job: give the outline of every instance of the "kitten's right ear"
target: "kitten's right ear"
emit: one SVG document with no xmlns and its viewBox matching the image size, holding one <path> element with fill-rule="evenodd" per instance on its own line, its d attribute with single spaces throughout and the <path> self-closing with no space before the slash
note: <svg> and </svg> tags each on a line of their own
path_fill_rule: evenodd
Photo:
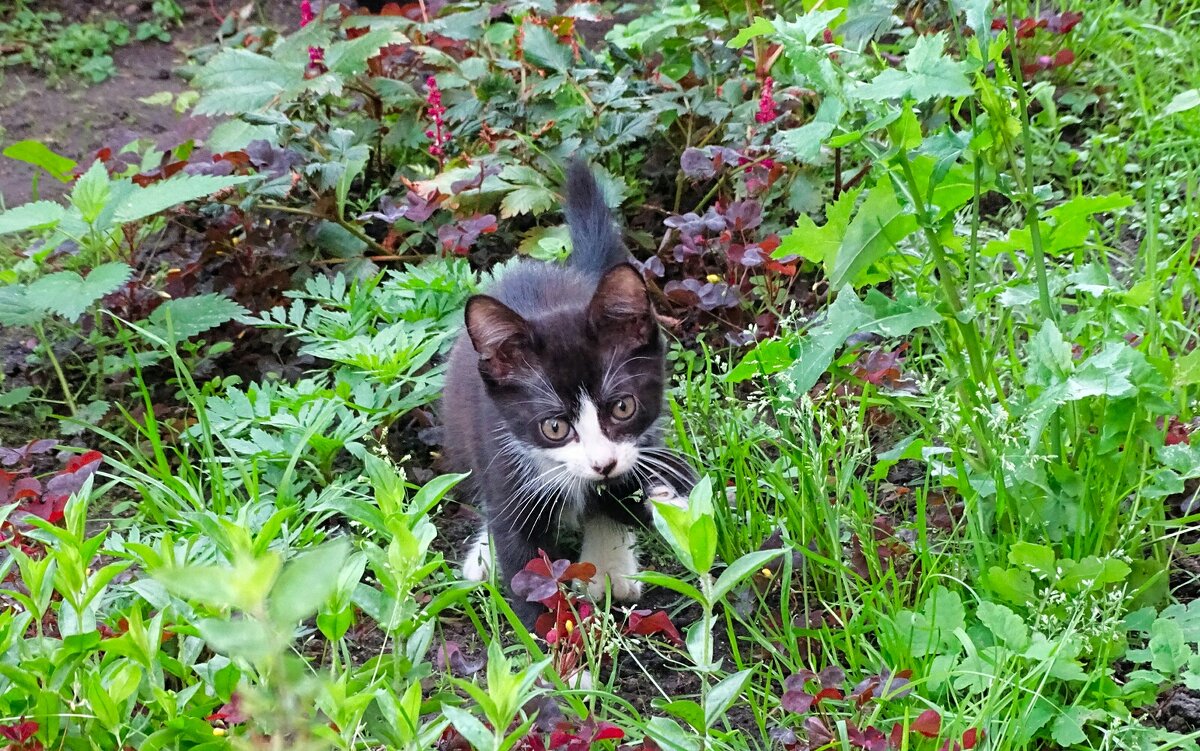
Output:
<svg viewBox="0 0 1200 751">
<path fill-rule="evenodd" d="M 531 342 L 531 332 L 527 323 L 520 315 L 494 298 L 484 295 L 475 295 L 468 300 L 465 313 L 467 332 L 478 355 L 481 372 L 500 382 L 510 378 L 517 369 L 524 365 L 526 359 L 523 351 Z"/>
</svg>

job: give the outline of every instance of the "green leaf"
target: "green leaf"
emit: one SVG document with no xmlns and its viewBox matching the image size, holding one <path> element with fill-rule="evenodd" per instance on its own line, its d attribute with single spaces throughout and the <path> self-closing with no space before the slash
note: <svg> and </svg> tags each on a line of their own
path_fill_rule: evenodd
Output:
<svg viewBox="0 0 1200 751">
<path fill-rule="evenodd" d="M 773 32 L 775 28 L 773 24 L 765 18 L 761 17 L 756 17 L 750 25 L 741 29 L 736 36 L 727 42 L 727 46 L 732 48 L 739 49 L 743 47 L 753 39 Z"/>
<path fill-rule="evenodd" d="M 753 669 L 747 669 L 727 676 L 711 688 L 704 700 L 704 718 L 707 726 L 712 727 L 725 713 L 741 693 L 753 673 Z"/>
<path fill-rule="evenodd" d="M 76 161 L 56 153 L 39 141 L 33 140 L 24 140 L 11 144 L 2 151 L 4 156 L 42 168 L 54 178 L 65 183 L 71 181 L 71 172 L 78 166 Z"/>
<path fill-rule="evenodd" d="M 784 45 L 793 49 L 807 47 L 842 15 L 845 9 L 839 8 L 827 10 L 811 10 L 792 21 L 787 21 L 780 17 L 775 18 L 774 26 Z"/>
<path fill-rule="evenodd" d="M 860 188 L 842 193 L 836 201 L 826 205 L 825 213 L 826 219 L 825 224 L 818 227 L 809 215 L 801 214 L 796 224 L 796 228 L 782 239 L 780 245 L 772 255 L 775 259 L 796 255 L 816 263 L 825 264 L 827 268 L 839 249 L 845 235 L 856 200 L 863 189 Z"/>
<path fill-rule="evenodd" d="M 0 213 L 0 235 L 52 227 L 62 220 L 66 212 L 62 206 L 52 201 L 38 201 L 21 205 L 9 210 Z"/>
<path fill-rule="evenodd" d="M 324 52 L 323 63 L 331 73 L 343 76 L 354 76 L 366 71 L 368 60 L 376 55 L 384 47 L 390 44 L 400 44 L 409 42 L 407 37 L 394 28 L 376 28 L 352 40 L 337 42 L 328 46 Z"/>
<path fill-rule="evenodd" d="M 946 39 L 944 32 L 933 35 L 920 36 L 905 58 L 904 71 L 890 68 L 882 72 L 869 83 L 860 87 L 856 93 L 860 98 L 877 101 L 889 99 L 908 99 L 919 103 L 938 97 L 967 97 L 973 92 L 967 75 L 970 68 L 968 63 L 954 60 L 944 54 Z"/>
<path fill-rule="evenodd" d="M 0 287 L 0 325 L 9 326 L 23 326 L 32 325 L 40 322 L 47 316 L 48 311 L 36 304 L 29 296 L 27 286 L 20 284 L 15 284 Z"/>
<path fill-rule="evenodd" d="M 717 541 L 717 532 L 715 522 L 711 515 L 704 515 L 692 522 L 688 535 L 688 543 L 693 567 L 692 572 L 699 574 L 708 574 L 715 561 Z"/>
<path fill-rule="evenodd" d="M 132 270 L 126 263 L 112 262 L 97 267 L 91 271 L 86 279 L 72 271 L 62 271 L 42 277 L 31 284 L 28 289 L 28 297 L 40 307 L 73 322 L 77 320 L 87 309 L 107 295 L 119 289 L 132 275 Z"/>
<path fill-rule="evenodd" d="M 1029 644 L 1029 633 L 1025 622 L 1011 610 L 1005 606 L 987 601 L 983 601 L 979 604 L 977 615 L 981 623 L 988 628 L 1000 643 L 1013 651 L 1022 652 Z"/>
<path fill-rule="evenodd" d="M 700 751 L 702 747 L 701 738 L 694 733 L 687 732 L 677 723 L 669 718 L 656 716 L 650 719 L 646 726 L 647 734 L 665 751 Z"/>
<path fill-rule="evenodd" d="M 668 589 L 689 598 L 696 602 L 704 602 L 704 595 L 691 584 L 671 576 L 654 571 L 642 571 L 631 578 L 656 586 Z"/>
<path fill-rule="evenodd" d="M 247 310 L 238 303 L 218 292 L 166 301 L 154 310 L 143 328 L 151 335 L 163 340 L 169 346 L 210 330 L 248 314 Z"/>
<path fill-rule="evenodd" d="M 107 205 L 112 189 L 107 170 L 102 161 L 96 160 L 76 183 L 70 197 L 71 202 L 79 211 L 85 222 L 90 224 L 96 221 Z"/>
<path fill-rule="evenodd" d="M 241 48 L 227 48 L 211 59 L 195 76 L 192 83 L 203 93 L 193 112 L 203 115 L 230 115 L 261 109 L 273 103 L 277 104 L 303 86 L 307 60 L 297 58 L 287 63 Z"/>
<path fill-rule="evenodd" d="M 1056 557 L 1054 551 L 1046 546 L 1022 541 L 1013 544 L 1009 550 L 1008 559 L 1011 564 L 1025 567 L 1050 579 L 1057 578 L 1056 567 Z"/>
<path fill-rule="evenodd" d="M 523 38 L 522 49 L 526 61 L 538 67 L 552 70 L 559 73 L 567 73 L 574 61 L 573 54 L 570 48 L 560 42 L 554 32 L 544 25 L 529 23 L 524 23 L 523 28 Z"/>
<path fill-rule="evenodd" d="M 1186 641 L 1182 628 L 1176 621 L 1159 617 L 1152 625 L 1150 631 L 1149 651 L 1151 655 L 1151 668 L 1169 675 L 1175 675 L 1185 666 L 1193 655 L 1193 651 Z"/>
<path fill-rule="evenodd" d="M 1161 116 L 1166 117 L 1196 108 L 1200 105 L 1200 89 L 1190 89 L 1175 95 L 1164 109 Z"/>
<path fill-rule="evenodd" d="M 116 209 L 114 220 L 121 223 L 136 221 L 159 213 L 180 204 L 206 197 L 220 190 L 255 179 L 253 176 L 215 176 L 182 174 L 142 187 L 134 187 Z"/>
<path fill-rule="evenodd" d="M 536 216 L 542 214 L 553 206 L 555 202 L 555 194 L 546 187 L 537 185 L 521 185 L 506 195 L 501 204 L 501 217 L 508 218 L 528 213 Z"/>
<path fill-rule="evenodd" d="M 993 5 L 993 0 L 950 0 L 951 6 L 956 13 L 965 13 L 967 25 L 973 31 L 976 38 L 984 40 L 991 39 L 991 9 Z"/>
<path fill-rule="evenodd" d="M 1077 706 L 1073 706 L 1062 710 L 1051 726 L 1051 736 L 1056 744 L 1062 747 L 1073 747 L 1087 742 L 1087 737 L 1084 728 L 1091 714 L 1090 710 Z"/>
<path fill-rule="evenodd" d="M 864 329 L 888 337 L 901 337 L 909 335 L 914 329 L 938 325 L 942 320 L 941 315 L 930 305 L 914 297 L 907 297 L 896 300 L 891 300 L 875 287 L 866 293 L 864 303 L 872 308 L 875 319 Z"/>
<path fill-rule="evenodd" d="M 255 661 L 266 657 L 274 651 L 276 643 L 266 625 L 259 620 L 248 618 L 232 621 L 210 618 L 197 621 L 196 626 L 201 636 L 215 652 L 231 657 Z"/>
<path fill-rule="evenodd" d="M 10 409 L 26 402 L 33 393 L 33 387 L 29 386 L 22 386 L 6 392 L 0 392 L 0 409 Z M 0 322 L 3 322 L 3 318 L 0 314 Z"/>
<path fill-rule="evenodd" d="M 1030 385 L 1048 386 L 1067 377 L 1073 367 L 1071 348 L 1053 321 L 1047 320 L 1030 341 L 1028 366 L 1025 373 L 1025 382 Z"/>
<path fill-rule="evenodd" d="M 331 574 L 340 570 L 349 553 L 349 542 L 343 539 L 328 543 L 300 554 L 285 565 L 268 597 L 269 611 L 272 619 L 278 626 L 285 627 L 292 626 L 304 618 L 316 612 L 334 592 L 337 586 L 337 577 Z"/>
<path fill-rule="evenodd" d="M 808 336 L 800 343 L 799 350 L 792 368 L 786 372 L 791 386 L 797 393 L 804 393 L 811 389 L 828 369 L 836 352 L 851 334 L 855 333 L 872 320 L 871 311 L 858 298 L 850 288 L 845 288 L 838 295 L 828 310 L 825 324 L 809 332 Z"/>
<path fill-rule="evenodd" d="M 753 551 L 742 556 L 732 563 L 718 578 L 713 587 L 712 593 L 713 599 L 719 599 L 725 596 L 731 589 L 748 576 L 760 571 L 766 563 L 781 554 L 783 550 L 776 549 L 770 550 Z"/>
<path fill-rule="evenodd" d="M 1181 389 L 1200 384 L 1200 349 L 1196 349 L 1175 361 L 1173 369 L 1172 381 L 1174 388 Z"/>
<path fill-rule="evenodd" d="M 871 189 L 866 199 L 848 228 L 831 265 L 826 265 L 831 288 L 838 290 L 847 285 L 855 284 L 862 273 L 917 229 L 917 219 L 899 204 L 889 178 L 885 174 Z"/>
<path fill-rule="evenodd" d="M 670 715 L 682 720 L 694 729 L 701 730 L 705 727 L 705 709 L 693 700 L 681 699 L 665 703 L 657 704 L 657 708 Z"/>
</svg>

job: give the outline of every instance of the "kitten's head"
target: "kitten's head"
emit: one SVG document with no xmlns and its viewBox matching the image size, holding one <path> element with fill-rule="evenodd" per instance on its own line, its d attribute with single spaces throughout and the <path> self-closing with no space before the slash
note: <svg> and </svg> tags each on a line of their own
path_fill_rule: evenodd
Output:
<svg viewBox="0 0 1200 751">
<path fill-rule="evenodd" d="M 663 397 L 663 352 L 659 331 L 642 277 L 632 265 L 622 264 L 605 273 L 587 307 L 551 310 L 538 317 L 525 318 L 492 297 L 481 295 L 471 298 L 466 309 L 467 332 L 479 357 L 479 371 L 503 422 L 498 433 L 524 455 L 535 457 L 540 471 L 551 477 L 599 483 L 626 475 L 634 468 L 659 416 Z"/>
</svg>

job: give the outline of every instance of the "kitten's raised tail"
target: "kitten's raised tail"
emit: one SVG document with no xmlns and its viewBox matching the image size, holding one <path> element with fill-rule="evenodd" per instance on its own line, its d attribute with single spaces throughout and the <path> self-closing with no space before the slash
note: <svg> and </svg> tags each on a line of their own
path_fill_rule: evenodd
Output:
<svg viewBox="0 0 1200 751">
<path fill-rule="evenodd" d="M 578 159 L 572 161 L 567 170 L 566 191 L 564 210 L 568 225 L 573 248 L 568 264 L 587 273 L 599 275 L 615 265 L 629 261 L 629 255 L 622 242 L 599 185 L 586 163 Z"/>
</svg>

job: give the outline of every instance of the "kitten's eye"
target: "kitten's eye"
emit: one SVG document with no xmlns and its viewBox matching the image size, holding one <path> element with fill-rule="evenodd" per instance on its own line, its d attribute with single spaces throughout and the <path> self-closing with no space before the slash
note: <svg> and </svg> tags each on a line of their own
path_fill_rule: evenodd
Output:
<svg viewBox="0 0 1200 751">
<path fill-rule="evenodd" d="M 571 429 L 569 422 L 561 418 L 550 418 L 542 421 L 540 428 L 543 435 L 547 440 L 558 442 L 564 440 L 570 435 Z"/>
<path fill-rule="evenodd" d="M 631 396 L 625 396 L 619 398 L 613 402 L 611 409 L 611 413 L 614 418 L 618 420 L 628 420 L 633 416 L 636 410 L 636 402 Z"/>
</svg>

